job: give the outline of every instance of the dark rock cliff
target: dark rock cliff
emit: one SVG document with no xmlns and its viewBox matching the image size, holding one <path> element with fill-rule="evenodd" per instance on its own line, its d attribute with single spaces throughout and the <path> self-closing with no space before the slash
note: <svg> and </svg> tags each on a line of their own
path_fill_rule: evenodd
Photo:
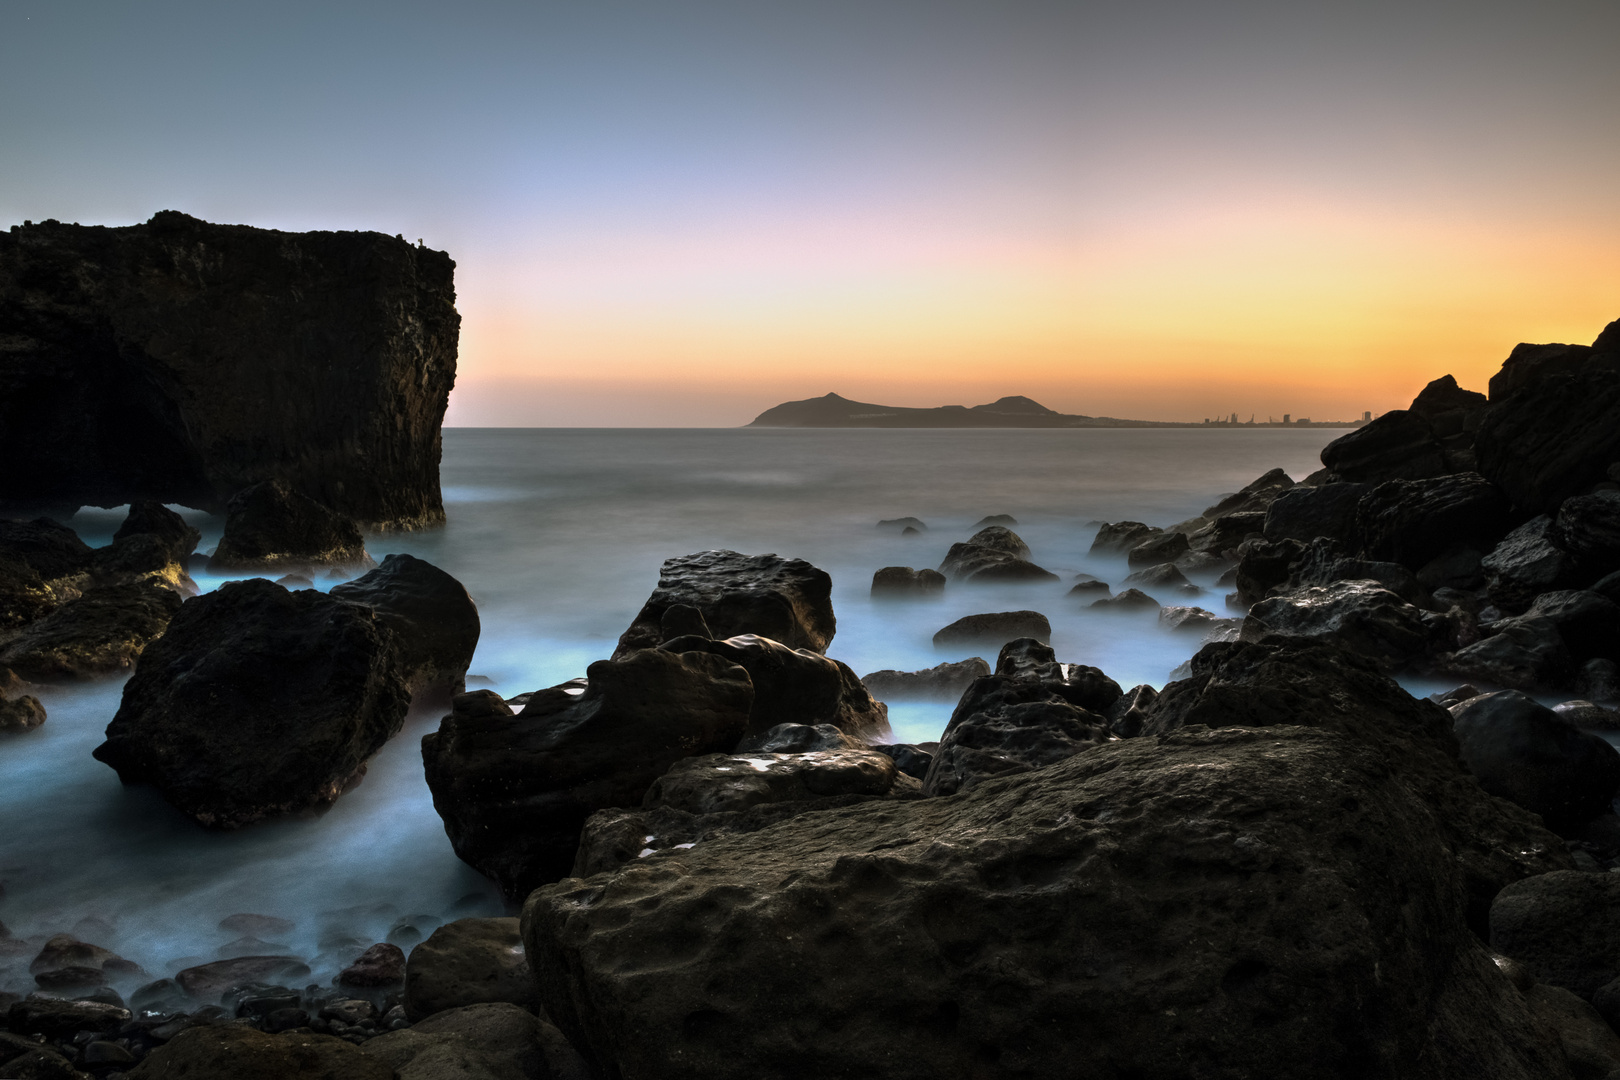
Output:
<svg viewBox="0 0 1620 1080">
<path fill-rule="evenodd" d="M 376 233 L 340 232 L 292 233 L 207 222 L 166 210 L 145 223 L 124 228 L 84 227 L 47 222 L 0 232 L 0 461 L 0 511 L 59 510 L 151 499 L 218 511 L 235 491 L 273 477 L 373 528 L 420 528 L 444 521 L 439 483 L 440 429 L 455 371 L 459 316 L 454 308 L 453 261 L 445 254 Z"/>
</svg>

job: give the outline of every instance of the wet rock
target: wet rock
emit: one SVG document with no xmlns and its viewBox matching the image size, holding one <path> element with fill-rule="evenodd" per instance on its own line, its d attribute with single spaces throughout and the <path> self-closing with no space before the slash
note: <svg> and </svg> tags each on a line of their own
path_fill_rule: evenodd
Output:
<svg viewBox="0 0 1620 1080">
<path fill-rule="evenodd" d="M 1605 1078 L 1620 1070 L 1620 1038 L 1593 1006 L 1567 990 L 1544 984 L 1537 984 L 1526 993 L 1526 999 L 1535 1017 L 1544 1027 L 1555 1032 L 1574 1078 Z"/>
<path fill-rule="evenodd" d="M 1359 538 L 1356 534 L 1356 512 L 1361 499 L 1373 488 L 1371 484 L 1345 482 L 1310 486 L 1300 485 L 1281 493 L 1268 507 L 1262 533 L 1268 541 L 1294 540 L 1307 542 L 1319 536 L 1333 537 L 1359 547 Z"/>
<path fill-rule="evenodd" d="M 1158 611 L 1160 606 L 1157 600 L 1135 588 L 1127 588 L 1114 596 L 1096 601 L 1088 606 L 1092 611 L 1117 613 L 1121 612 Z"/>
<path fill-rule="evenodd" d="M 471 918 L 456 920 L 440 927 L 412 950 L 406 964 L 404 1002 L 406 1016 L 414 1023 L 442 1011 L 481 1003 L 506 1002 L 534 1012 L 539 1003 L 523 948 L 517 918 Z"/>
<path fill-rule="evenodd" d="M 1245 609 L 1269 595 L 1272 590 L 1285 586 L 1290 580 L 1291 567 L 1299 561 L 1307 546 L 1295 540 L 1267 541 L 1248 540 L 1237 551 L 1238 561 L 1233 576 L 1238 604 Z"/>
<path fill-rule="evenodd" d="M 1459 473 L 1423 480 L 1397 480 L 1378 485 L 1359 502 L 1356 524 L 1367 558 L 1397 562 L 1415 570 L 1462 541 L 1489 551 L 1512 525 L 1509 501 L 1492 485 L 1476 473 Z"/>
<path fill-rule="evenodd" d="M 1408 410 L 1393 410 L 1327 444 L 1320 453 L 1322 464 L 1341 480 L 1359 483 L 1381 483 L 1391 480 L 1421 479 L 1443 475 L 1449 470 L 1443 451 L 1428 420 L 1419 413 Z"/>
<path fill-rule="evenodd" d="M 915 517 L 909 516 L 895 519 L 885 519 L 878 522 L 876 527 L 881 530 L 900 532 L 909 528 L 921 532 L 927 531 L 927 524 Z"/>
<path fill-rule="evenodd" d="M 898 771 L 892 757 L 869 750 L 832 750 L 803 753 L 732 755 L 717 754 L 679 760 L 649 788 L 643 801 L 647 807 L 670 807 L 696 816 L 743 810 L 762 803 L 796 802 L 847 795 L 883 797 L 894 787 Z"/>
<path fill-rule="evenodd" d="M 1099 529 L 1089 550 L 1091 554 L 1123 554 L 1148 539 L 1162 534 L 1164 530 L 1140 522 L 1124 521 L 1115 523 L 1105 523 Z"/>
<path fill-rule="evenodd" d="M 94 555 L 73 530 L 48 517 L 26 522 L 0 519 L 0 631 L 30 623 L 76 595 L 87 582 Z"/>
<path fill-rule="evenodd" d="M 883 567 L 874 573 L 870 594 L 875 598 L 900 599 L 933 599 L 942 596 L 947 582 L 946 577 L 937 571 L 927 568 L 916 570 L 910 567 Z"/>
<path fill-rule="evenodd" d="M 1154 703 L 1158 696 L 1158 691 L 1150 685 L 1140 684 L 1123 694 L 1104 714 L 1109 722 L 1111 732 L 1120 738 L 1130 738 L 1141 734 Z"/>
<path fill-rule="evenodd" d="M 957 701 L 974 679 L 992 673 L 989 665 L 982 657 L 972 657 L 965 660 L 939 664 L 932 668 L 913 672 L 904 672 L 887 669 L 871 673 L 862 677 L 862 681 L 873 695 L 882 700 L 920 699 Z"/>
<path fill-rule="evenodd" d="M 184 605 L 163 637 L 149 646 L 95 757 L 116 769 L 124 783 L 151 782 L 180 811 L 210 827 L 235 828 L 267 818 L 327 806 L 360 777 L 366 762 L 401 727 L 410 700 L 386 635 L 369 610 L 313 591 L 289 592 L 262 578 L 229 583 Z"/>
<path fill-rule="evenodd" d="M 1233 552 L 1246 539 L 1261 536 L 1266 516 L 1264 510 L 1239 513 L 1231 513 L 1216 517 L 1188 537 L 1189 550 L 1194 553 L 1224 554 Z"/>
<path fill-rule="evenodd" d="M 1567 586 L 1574 582 L 1574 565 L 1568 554 L 1552 542 L 1552 517 L 1541 515 L 1513 529 L 1482 559 L 1481 565 L 1486 574 L 1486 587 L 1493 602 L 1507 611 L 1522 612 L 1538 593 Z"/>
<path fill-rule="evenodd" d="M 13 699 L 0 698 L 0 732 L 22 732 L 31 730 L 43 724 L 46 719 L 46 711 L 38 699 L 30 695 L 21 695 Z"/>
<path fill-rule="evenodd" d="M 174 1013 L 183 1012 L 195 1006 L 196 1002 L 189 995 L 174 979 L 164 978 L 146 984 L 136 989 L 129 998 L 128 1007 L 136 1012 L 157 1013 Z"/>
<path fill-rule="evenodd" d="M 126 1068 L 134 1064 L 137 1059 L 129 1050 L 117 1043 L 105 1040 L 96 1040 L 87 1044 L 84 1048 L 82 1061 L 86 1066 L 99 1071 L 114 1068 Z"/>
<path fill-rule="evenodd" d="M 385 942 L 373 945 L 338 975 L 339 985 L 362 987 L 382 987 L 402 984 L 405 978 L 406 956 L 399 946 Z"/>
<path fill-rule="evenodd" d="M 1523 615 L 1500 620 L 1494 624 L 1495 632 L 1502 633 L 1517 625 L 1544 618 L 1555 627 L 1570 656 L 1577 664 L 1595 658 L 1620 656 L 1620 605 L 1595 592 L 1586 590 L 1559 590 L 1539 594 Z"/>
<path fill-rule="evenodd" d="M 791 648 L 823 653 L 834 637 L 836 622 L 830 600 L 831 576 L 802 560 L 781 558 L 773 554 L 749 556 L 726 550 L 709 550 L 667 560 L 662 566 L 659 584 L 619 641 L 612 658 L 619 661 L 635 650 L 656 647 L 667 640 L 660 620 L 672 604 L 697 608 L 716 640 L 749 633 L 778 641 Z"/>
<path fill-rule="evenodd" d="M 1538 980 L 1569 990 L 1589 1002 L 1598 990 L 1620 977 L 1620 874 L 1593 874 L 1576 871 L 1560 871 L 1524 878 L 1505 887 L 1490 907 L 1490 940 L 1492 948 L 1523 964 Z"/>
<path fill-rule="evenodd" d="M 1521 692 L 1511 690 L 1477 696 L 1450 707 L 1462 759 L 1486 790 L 1541 815 L 1551 825 L 1576 824 L 1606 812 L 1620 785 L 1620 754 L 1604 739 L 1582 732 L 1561 720 L 1553 711 Z"/>
<path fill-rule="evenodd" d="M 1399 563 L 1349 556 L 1339 543 L 1329 538 L 1318 538 L 1302 548 L 1297 559 L 1290 565 L 1287 591 L 1313 586 L 1328 586 L 1344 581 L 1373 580 L 1414 606 L 1431 607 L 1432 597 L 1411 569 Z"/>
<path fill-rule="evenodd" d="M 363 536 L 354 520 L 297 491 L 283 480 L 273 479 L 254 484 L 233 495 L 226 506 L 226 523 L 222 539 L 210 558 L 209 572 L 270 571 L 311 567 L 336 567 L 348 570 L 370 569 L 376 565 L 364 548 Z"/>
<path fill-rule="evenodd" d="M 515 717 L 494 692 L 476 691 L 455 697 L 453 711 L 422 744 L 427 782 L 458 856 L 497 882 L 508 897 L 516 898 L 569 873 L 584 820 L 598 808 L 637 805 L 652 782 L 680 758 L 729 750 L 747 731 L 755 690 L 746 670 L 712 653 L 643 650 L 618 661 L 598 661 L 588 668 L 588 685 L 538 691 Z"/>
<path fill-rule="evenodd" d="M 1190 552 L 1176 560 L 1173 565 L 1187 574 L 1220 575 L 1232 569 L 1235 564 L 1236 555 L 1235 550 L 1229 550 L 1220 554 L 1205 552 Z"/>
<path fill-rule="evenodd" d="M 584 1063 L 555 1026 L 512 1004 L 486 1003 L 451 1009 L 427 1018 L 410 1029 L 386 1034 L 361 1044 L 360 1051 L 383 1062 L 405 1078 L 454 1078 L 460 1080 L 589 1080 L 590 1075 Z"/>
<path fill-rule="evenodd" d="M 82 679 L 127 671 L 151 643 L 163 634 L 183 603 L 177 593 L 146 580 L 134 583 L 94 588 L 65 603 L 27 627 L 0 648 L 0 661 L 27 679 L 42 682 Z"/>
<path fill-rule="evenodd" d="M 309 966 L 295 956 L 253 956 L 224 959 L 183 969 L 174 976 L 174 981 L 188 994 L 200 1002 L 216 1003 L 224 993 L 232 988 L 257 983 L 269 983 L 280 980 L 291 982 L 309 976 Z"/>
<path fill-rule="evenodd" d="M 1110 584 L 1083 574 L 1068 592 L 1068 596 L 1089 599 L 1103 598 L 1110 595 Z"/>
<path fill-rule="evenodd" d="M 1145 539 L 1127 551 L 1127 563 L 1133 568 L 1149 566 L 1165 563 L 1172 563 L 1191 549 L 1187 538 L 1183 533 L 1169 532 Z"/>
<path fill-rule="evenodd" d="M 170 562 L 184 565 L 201 539 L 201 532 L 186 522 L 181 516 L 155 500 L 138 499 L 131 502 L 127 516 L 114 535 L 113 546 L 137 536 L 148 536 L 160 541 Z"/>
<path fill-rule="evenodd" d="M 793 650 L 780 643 L 754 635 L 740 635 L 723 641 L 686 637 L 664 643 L 660 650 L 678 653 L 706 651 L 747 670 L 753 686 L 753 698 L 746 735 L 758 735 L 780 724 L 828 724 L 861 741 L 871 741 L 888 734 L 887 707 L 875 699 L 848 666 L 809 650 Z"/>
<path fill-rule="evenodd" d="M 1005 559 L 975 570 L 964 579 L 967 584 L 1029 583 L 1061 580 L 1057 575 L 1024 559 Z"/>
<path fill-rule="evenodd" d="M 37 995 L 30 996 L 11 1005 L 7 1019 L 10 1030 L 18 1035 L 42 1035 L 52 1040 L 70 1038 L 83 1030 L 102 1034 L 115 1034 L 132 1016 L 127 1009 L 103 1003 L 62 999 Z"/>
<path fill-rule="evenodd" d="M 12 1059 L 5 1067 L 9 1080 L 89 1080 L 90 1075 L 75 1068 L 64 1056 L 49 1049 L 37 1049 Z"/>
<path fill-rule="evenodd" d="M 378 622 L 392 634 L 399 670 L 413 694 L 432 689 L 459 692 L 464 689 L 466 673 L 479 639 L 480 622 L 476 606 L 460 582 L 432 564 L 407 554 L 389 554 L 380 566 L 354 581 L 332 587 L 330 595 L 371 608 L 377 615 Z"/>
<path fill-rule="evenodd" d="M 1428 651 L 1435 634 L 1423 617 L 1424 613 L 1372 580 L 1336 582 L 1324 587 L 1308 587 L 1261 601 L 1251 608 L 1241 628 L 1241 640 L 1255 643 L 1271 636 L 1319 638 L 1373 660 L 1383 671 L 1398 671 Z"/>
<path fill-rule="evenodd" d="M 229 1077 L 233 1080 L 385 1080 L 396 1080 L 393 1068 L 382 1060 L 368 1055 L 349 1042 L 333 1036 L 292 1031 L 276 1035 L 265 1034 L 245 1025 L 223 1024 L 188 1028 L 149 1055 L 127 1075 L 133 1080 L 168 1080 L 183 1077 Z"/>
<path fill-rule="evenodd" d="M 1002 526 L 991 526 L 980 530 L 967 541 L 953 544 L 939 567 L 939 572 L 951 579 L 986 582 L 998 580 L 1035 580 L 1056 579 L 1053 575 L 1029 562 L 1030 550 L 1017 534 Z"/>
<path fill-rule="evenodd" d="M 998 648 L 1006 642 L 1022 637 L 1032 637 L 1048 641 L 1051 634 L 1050 622 L 1039 612 L 1025 610 L 1020 611 L 974 614 L 957 620 L 935 633 L 932 640 L 936 648 L 959 646 L 973 647 L 987 645 Z"/>
<path fill-rule="evenodd" d="M 1502 490 L 1524 513 L 1552 513 L 1566 499 L 1581 494 L 1606 477 L 1607 465 L 1620 459 L 1620 426 L 1612 422 L 1620 407 L 1620 365 L 1611 351 L 1593 349 L 1588 356 L 1565 352 L 1555 361 L 1544 361 L 1538 370 L 1526 370 L 1506 398 L 1498 402 L 1493 379 L 1493 405 L 1484 418 L 1475 442 L 1480 472 Z"/>
<path fill-rule="evenodd" d="M 1620 710 L 1607 708 L 1587 700 L 1574 699 L 1552 706 L 1553 711 L 1561 721 L 1574 727 L 1590 730 L 1620 731 Z"/>
<path fill-rule="evenodd" d="M 1136 586 L 1145 589 L 1169 589 L 1193 587 L 1191 581 L 1173 564 L 1166 563 L 1148 567 L 1128 575 L 1123 583 L 1128 586 Z"/>
<path fill-rule="evenodd" d="M 1159 624 L 1162 628 L 1175 632 L 1200 635 L 1204 637 L 1216 634 L 1230 634 L 1224 640 L 1235 640 L 1241 628 L 1242 620 L 1222 618 L 1204 609 L 1194 606 L 1163 607 L 1159 614 Z"/>
<path fill-rule="evenodd" d="M 139 965 L 123 958 L 110 950 L 80 940 L 68 934 L 59 934 L 48 939 L 29 965 L 29 971 L 42 988 L 98 986 L 112 979 L 141 974 Z"/>
<path fill-rule="evenodd" d="M 765 832 L 716 838 L 673 858 L 639 860 L 612 877 L 548 885 L 528 900 L 522 926 L 547 1011 L 605 1074 L 634 1078 L 867 1074 L 878 1061 L 887 1077 L 961 1076 L 977 1060 L 1039 1076 L 1072 1073 L 1077 1046 L 1100 1068 L 1158 1076 L 1400 1075 L 1416 1054 L 1430 1055 L 1437 1075 L 1558 1076 L 1558 1050 L 1543 1043 L 1518 991 L 1498 973 L 1463 921 L 1463 879 L 1453 848 L 1491 845 L 1466 829 L 1444 834 L 1400 744 L 1415 734 L 1342 689 L 1329 693 L 1395 742 L 1357 740 L 1324 728 L 1202 731 L 1108 743 L 1044 768 L 985 782 L 956 798 L 874 803 L 798 816 Z M 1433 746 L 1417 769 L 1451 770 L 1453 795 L 1488 815 L 1495 804 Z M 1321 1024 L 1276 1020 L 1277 1016 L 1337 1016 L 1334 1040 L 1324 1040 Z M 1375 1021 L 1353 1003 L 1383 1001 Z M 1398 897 L 1385 884 L 1390 873 L 1406 884 Z"/>
<path fill-rule="evenodd" d="M 871 745 L 868 749 L 892 757 L 899 772 L 920 781 L 925 779 L 933 758 L 933 751 L 939 745 L 935 742 L 928 744 L 928 750 L 914 744 L 881 744 Z"/>
<path fill-rule="evenodd" d="M 862 749 L 867 744 L 846 734 L 830 724 L 809 725 L 789 723 L 777 725 L 756 736 L 745 737 L 732 752 L 737 754 L 760 753 L 802 753 L 827 750 Z"/>
<path fill-rule="evenodd" d="M 1436 658 L 1433 665 L 1437 672 L 1498 686 L 1519 689 L 1551 689 L 1566 685 L 1572 680 L 1575 667 L 1557 627 L 1550 619 L 1520 617 L 1495 624 L 1492 635 Z"/>
<path fill-rule="evenodd" d="M 1295 486 L 1293 479 L 1281 468 L 1273 468 L 1235 493 L 1226 496 L 1207 509 L 1199 516 L 1212 523 L 1223 516 L 1257 513 L 1263 516 L 1273 501 Z"/>
<path fill-rule="evenodd" d="M 1586 580 L 1592 580 L 1620 570 L 1620 491 L 1599 491 L 1569 498 L 1559 507 L 1552 531 L 1552 537 L 1559 547 L 1570 554 Z"/>
</svg>

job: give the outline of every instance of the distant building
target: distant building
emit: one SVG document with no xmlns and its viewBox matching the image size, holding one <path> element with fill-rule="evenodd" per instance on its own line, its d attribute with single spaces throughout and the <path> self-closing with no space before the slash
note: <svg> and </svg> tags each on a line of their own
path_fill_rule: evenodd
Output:
<svg viewBox="0 0 1620 1080">
<path fill-rule="evenodd" d="M 1284 414 L 1282 422 L 1285 426 L 1291 424 L 1291 414 Z"/>
<path fill-rule="evenodd" d="M 1301 418 L 1296 422 L 1298 426 L 1308 426 L 1311 422 L 1310 418 Z"/>
<path fill-rule="evenodd" d="M 1238 424 L 1238 414 L 1234 412 L 1230 416 L 1230 423 L 1234 425 Z"/>
<path fill-rule="evenodd" d="M 1364 411 L 1363 418 L 1363 422 L 1370 422 L 1373 418 L 1370 410 L 1368 411 Z"/>
</svg>

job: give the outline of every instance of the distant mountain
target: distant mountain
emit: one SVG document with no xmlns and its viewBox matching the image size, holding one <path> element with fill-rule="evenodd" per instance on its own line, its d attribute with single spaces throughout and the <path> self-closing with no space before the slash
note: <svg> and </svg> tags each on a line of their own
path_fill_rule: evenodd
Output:
<svg viewBox="0 0 1620 1080">
<path fill-rule="evenodd" d="M 940 428 L 975 427 L 1061 428 L 1068 427 L 1149 427 L 1182 425 L 1058 413 L 1025 396 L 1008 396 L 991 403 L 969 407 L 953 405 L 930 408 L 915 408 L 856 402 L 831 392 L 822 397 L 784 403 L 764 411 L 749 426 L 808 427 Z"/>
</svg>

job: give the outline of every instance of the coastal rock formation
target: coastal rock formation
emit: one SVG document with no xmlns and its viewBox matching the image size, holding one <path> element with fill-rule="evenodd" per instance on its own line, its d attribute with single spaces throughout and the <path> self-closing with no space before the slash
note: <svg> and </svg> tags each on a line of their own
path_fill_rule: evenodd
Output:
<svg viewBox="0 0 1620 1080">
<path fill-rule="evenodd" d="M 1021 637 L 1030 637 L 1045 641 L 1051 639 L 1050 621 L 1041 613 L 1029 610 L 1007 612 L 985 613 L 963 616 L 935 633 L 932 639 L 935 648 L 990 645 L 998 649 L 1007 642 Z"/>
<path fill-rule="evenodd" d="M 1260 601 L 1251 608 L 1241 627 L 1241 640 L 1253 642 L 1272 636 L 1320 638 L 1372 660 L 1385 671 L 1397 671 L 1428 651 L 1435 634 L 1422 612 L 1373 580 L 1348 580 L 1320 587 L 1306 587 Z"/>
<path fill-rule="evenodd" d="M 1345 482 L 1319 485 L 1300 485 L 1279 494 L 1267 509 L 1263 530 L 1264 538 L 1271 541 L 1290 539 L 1307 542 L 1319 536 L 1346 537 L 1354 535 L 1357 509 L 1361 499 L 1373 486 L 1366 484 Z"/>
<path fill-rule="evenodd" d="M 649 808 L 669 807 L 695 816 L 731 812 L 766 803 L 797 802 L 848 795 L 883 796 L 894 787 L 899 775 L 893 757 L 866 749 L 842 749 L 809 752 L 735 755 L 714 754 L 680 760 L 650 786 L 642 802 Z"/>
<path fill-rule="evenodd" d="M 1574 871 L 1558 871 L 1522 879 L 1507 886 L 1496 898 L 1490 909 L 1490 941 L 1492 948 L 1525 966 L 1535 978 L 1565 989 L 1590 1002 L 1600 989 L 1620 978 L 1620 874 L 1597 874 Z"/>
<path fill-rule="evenodd" d="M 747 736 L 739 742 L 733 752 L 737 754 L 762 753 L 804 753 L 814 751 L 868 748 L 868 743 L 845 733 L 831 724 L 807 724 L 788 723 L 776 725 L 759 734 Z"/>
<path fill-rule="evenodd" d="M 128 670 L 147 647 L 162 635 L 183 604 L 180 595 L 149 580 L 91 589 L 26 626 L 0 647 L 0 662 L 28 680 L 46 682 L 88 678 Z"/>
<path fill-rule="evenodd" d="M 747 731 L 754 692 L 747 670 L 713 653 L 640 650 L 620 660 L 597 661 L 587 669 L 587 679 L 536 692 L 516 716 L 493 691 L 459 694 L 437 732 L 423 736 L 422 750 L 428 787 L 457 855 L 497 883 L 514 900 L 570 872 L 584 821 L 597 809 L 638 805 L 649 786 L 680 758 L 730 750 Z"/>
<path fill-rule="evenodd" d="M 292 1032 L 272 1035 L 232 1023 L 190 1027 L 156 1050 L 127 1074 L 133 1080 L 169 1080 L 181 1077 L 232 1077 L 241 1080 L 323 1080 L 340 1076 L 346 1080 L 395 1080 L 396 1074 L 392 1066 L 339 1038 L 328 1035 Z"/>
<path fill-rule="evenodd" d="M 1378 417 L 1367 425 L 1331 441 L 1321 452 L 1322 463 L 1338 480 L 1379 484 L 1389 480 L 1422 479 L 1442 475 L 1450 470 L 1441 447 L 1428 420 L 1419 412 L 1408 410 L 1393 410 Z"/>
<path fill-rule="evenodd" d="M 1161 608 L 1157 599 L 1133 587 L 1125 589 L 1113 596 L 1098 600 L 1090 604 L 1089 608 L 1095 611 L 1119 613 L 1152 611 L 1156 612 Z"/>
<path fill-rule="evenodd" d="M 622 659 L 636 650 L 654 648 L 675 637 L 695 632 L 690 626 L 664 627 L 664 616 L 673 607 L 687 607 L 701 614 L 707 637 L 722 639 L 751 633 L 783 643 L 787 647 L 824 653 L 837 629 L 830 598 L 831 576 L 801 559 L 782 559 L 774 554 L 748 556 L 727 550 L 710 550 L 665 560 L 657 587 L 620 639 L 611 659 Z"/>
<path fill-rule="evenodd" d="M 881 568 L 874 573 L 870 592 L 874 598 L 893 599 L 935 599 L 943 595 L 947 580 L 945 576 L 937 571 L 925 568 L 918 571 L 910 567 L 893 566 Z"/>
<path fill-rule="evenodd" d="M 872 694 L 881 700 L 919 699 L 928 700 L 957 701 L 973 680 L 991 673 L 990 665 L 980 657 L 972 657 L 962 661 L 943 663 L 932 668 L 914 672 L 904 672 L 887 669 L 870 673 L 862 678 L 862 682 Z"/>
<path fill-rule="evenodd" d="M 0 732 L 23 732 L 39 727 L 47 718 L 46 711 L 37 698 L 31 695 L 20 695 L 10 699 L 0 696 Z"/>
<path fill-rule="evenodd" d="M 224 534 L 208 564 L 209 573 L 229 573 L 237 571 L 277 571 L 328 566 L 346 570 L 369 570 L 376 565 L 365 549 L 359 527 L 353 520 L 292 489 L 285 481 L 274 479 L 255 484 L 232 496 L 227 505 Z"/>
<path fill-rule="evenodd" d="M 1162 534 L 1162 529 L 1139 522 L 1129 521 L 1106 523 L 1101 525 L 1089 549 L 1090 554 L 1124 553 L 1151 537 Z"/>
<path fill-rule="evenodd" d="M 1057 576 L 1028 561 L 1031 550 L 1016 533 L 1001 525 L 992 525 L 978 531 L 967 541 L 953 544 L 938 569 L 948 578 L 977 583 L 1024 581 L 1057 580 Z"/>
<path fill-rule="evenodd" d="M 68 600 L 78 596 L 82 588 L 87 586 L 94 553 L 71 529 L 49 518 L 41 518 L 28 522 L 0 520 L 0 631 L 24 625 L 46 614 Z"/>
<path fill-rule="evenodd" d="M 429 937 L 411 950 L 406 963 L 404 1005 L 407 1017 L 414 1022 L 448 1009 L 493 1002 L 514 1004 L 532 1012 L 539 1003 L 523 949 L 516 917 L 458 919 L 435 929 Z"/>
<path fill-rule="evenodd" d="M 491 1002 L 458 1007 L 428 1017 L 408 1029 L 390 1032 L 360 1044 L 360 1052 L 385 1064 L 408 1080 L 592 1080 L 585 1064 L 554 1025 L 511 1003 Z M 347 1074 L 332 1074 L 335 1079 Z"/>
<path fill-rule="evenodd" d="M 1620 784 L 1620 754 L 1606 740 L 1571 727 L 1554 712 L 1521 692 L 1512 690 L 1476 696 L 1451 707 L 1461 758 L 1485 790 L 1527 808 L 1555 826 L 1576 823 L 1607 812 Z"/>
<path fill-rule="evenodd" d="M 392 638 L 400 672 L 413 694 L 429 689 L 459 693 L 465 688 L 465 677 L 480 637 L 480 621 L 476 605 L 458 580 L 429 562 L 407 554 L 389 554 L 378 568 L 355 580 L 332 587 L 330 595 L 371 608 Z"/>
<path fill-rule="evenodd" d="M 184 604 L 163 636 L 149 645 L 95 756 L 116 769 L 124 782 L 152 782 L 175 807 L 204 825 L 232 829 L 270 817 L 315 809 L 330 803 L 362 776 L 365 763 L 402 725 L 409 700 L 387 633 L 370 610 L 311 590 L 290 592 L 262 578 L 230 583 Z"/>
<path fill-rule="evenodd" d="M 83 227 L 47 222 L 0 233 L 0 335 L 10 343 L 0 385 L 0 507 L 113 506 L 144 498 L 219 511 L 236 491 L 275 477 L 370 528 L 419 528 L 444 520 L 439 484 L 440 426 L 454 379 L 458 326 L 449 256 L 375 233 L 297 233 L 209 223 L 166 210 L 144 224 L 123 228 Z"/>
<path fill-rule="evenodd" d="M 1500 491 L 1476 473 L 1460 473 L 1425 480 L 1393 481 L 1378 485 L 1360 501 L 1357 511 L 1357 528 L 1366 558 L 1391 561 L 1413 568 L 1421 567 L 1464 539 L 1489 550 L 1512 524 L 1510 505 Z"/>
<path fill-rule="evenodd" d="M 1486 577 L 1486 587 L 1491 601 L 1508 612 L 1522 612 L 1539 593 L 1564 587 L 1575 580 L 1572 558 L 1552 541 L 1553 518 L 1541 514 L 1510 531 L 1480 562 Z"/>
</svg>

